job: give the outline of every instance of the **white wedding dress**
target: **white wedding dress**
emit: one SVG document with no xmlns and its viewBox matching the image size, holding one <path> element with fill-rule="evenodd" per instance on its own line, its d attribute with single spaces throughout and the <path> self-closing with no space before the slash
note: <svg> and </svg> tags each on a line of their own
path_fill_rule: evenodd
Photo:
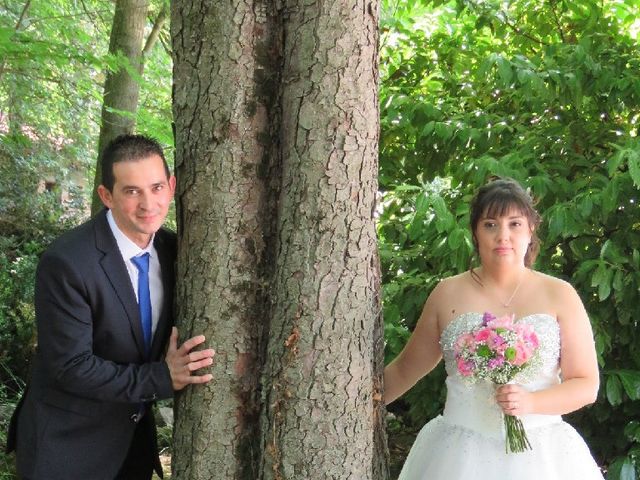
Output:
<svg viewBox="0 0 640 480">
<path fill-rule="evenodd" d="M 603 480 L 602 475 L 581 436 L 558 415 L 544 415 L 532 414 L 520 416 L 533 449 L 520 453 L 506 453 L 502 414 L 496 403 L 494 395 L 495 386 L 485 380 L 472 383 L 458 374 L 453 349 L 454 343 L 459 336 L 478 327 L 482 321 L 482 313 L 466 313 L 455 318 L 444 330 L 440 340 L 447 373 L 447 398 L 443 414 L 429 422 L 420 431 L 403 467 L 399 480 L 490 480 L 498 479 L 531 480 Z M 543 389 L 560 382 L 559 365 L 560 341 L 559 327 L 555 318 L 546 314 L 535 314 L 516 320 L 532 325 L 540 341 L 537 362 L 514 378 L 514 382 L 532 391 Z"/>
</svg>

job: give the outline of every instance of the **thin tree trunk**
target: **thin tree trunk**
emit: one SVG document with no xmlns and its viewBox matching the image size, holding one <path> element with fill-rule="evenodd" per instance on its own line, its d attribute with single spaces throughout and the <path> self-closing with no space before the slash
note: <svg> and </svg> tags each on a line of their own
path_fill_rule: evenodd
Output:
<svg viewBox="0 0 640 480">
<path fill-rule="evenodd" d="M 100 160 L 102 152 L 108 143 L 120 134 L 132 133 L 135 127 L 135 116 L 138 108 L 139 86 L 137 79 L 124 67 L 115 72 L 108 71 L 105 82 L 100 133 L 98 144 L 98 155 L 97 159 L 91 210 L 95 213 L 102 208 L 102 204 L 97 195 L 96 190 L 101 181 L 101 175 Z M 111 33 L 109 50 L 110 54 L 124 56 L 128 61 L 132 69 L 139 75 L 142 70 L 142 49 L 148 6 L 148 0 L 116 0 L 115 11 Z"/>
</svg>

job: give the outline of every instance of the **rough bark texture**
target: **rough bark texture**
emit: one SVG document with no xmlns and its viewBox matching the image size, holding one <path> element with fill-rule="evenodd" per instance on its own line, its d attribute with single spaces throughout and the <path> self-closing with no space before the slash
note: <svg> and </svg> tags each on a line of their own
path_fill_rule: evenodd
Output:
<svg viewBox="0 0 640 480">
<path fill-rule="evenodd" d="M 92 213 L 96 212 L 103 206 L 96 193 L 96 188 L 101 182 L 100 156 L 107 144 L 113 139 L 119 135 L 133 132 L 135 125 L 135 115 L 138 106 L 139 86 L 135 78 L 125 69 L 121 69 L 115 72 L 108 72 L 106 77 L 104 91 L 100 133 L 98 145 L 98 155 L 92 202 Z M 140 73 L 142 66 L 142 50 L 148 5 L 148 0 L 116 0 L 114 16 L 110 40 L 109 53 L 114 55 L 119 54 L 128 59 L 132 68 Z M 129 116 L 118 112 L 130 112 Z"/>
<path fill-rule="evenodd" d="M 282 185 L 279 208 L 278 243 L 267 367 L 264 377 L 265 406 L 264 421 L 264 479 L 374 479 L 375 435 L 379 413 L 373 397 L 375 383 L 378 379 L 376 351 L 381 351 L 376 323 L 379 316 L 376 236 L 373 217 L 377 187 L 378 110 L 377 105 L 377 9 L 373 2 L 358 0 L 338 0 L 318 2 L 288 2 L 285 30 L 282 106 Z"/>
<path fill-rule="evenodd" d="M 174 47 L 174 107 L 178 185 L 179 260 L 177 301 L 182 337 L 203 331 L 217 351 L 212 384 L 188 389 L 177 400 L 173 466 L 175 479 L 381 479 L 386 477 L 386 453 L 379 390 L 383 354 L 374 214 L 377 176 L 378 111 L 377 100 L 377 1 L 350 0 L 282 2 L 234 1 L 224 3 L 194 0 L 172 3 L 172 36 Z"/>
<path fill-rule="evenodd" d="M 266 7 L 242 2 L 212 2 L 204 1 L 172 2 L 172 36 L 174 47 L 174 107 L 178 187 L 177 200 L 180 237 L 177 292 L 178 316 L 183 334 L 204 333 L 217 352 L 213 373 L 216 379 L 206 387 L 188 389 L 177 401 L 173 466 L 175 479 L 256 479 L 259 456 L 259 376 L 261 372 L 264 328 L 268 326 L 268 316 L 264 309 L 269 229 L 274 216 L 270 198 L 269 177 L 272 142 L 268 115 L 275 97 L 264 64 L 278 59 L 266 54 L 272 42 Z"/>
</svg>

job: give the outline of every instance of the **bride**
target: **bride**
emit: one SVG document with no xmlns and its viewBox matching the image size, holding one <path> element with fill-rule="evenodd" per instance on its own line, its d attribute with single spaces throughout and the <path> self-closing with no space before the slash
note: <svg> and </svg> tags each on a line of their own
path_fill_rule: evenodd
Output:
<svg viewBox="0 0 640 480">
<path fill-rule="evenodd" d="M 595 401 L 599 385 L 599 376 L 591 326 L 582 302 L 573 287 L 561 280 L 535 271 L 531 267 L 539 250 L 536 232 L 540 219 L 529 196 L 518 183 L 510 179 L 497 179 L 480 188 L 471 205 L 470 222 L 475 247 L 480 260 L 479 267 L 441 281 L 428 298 L 412 336 L 403 350 L 384 371 L 385 403 L 390 404 L 436 366 L 443 356 L 447 373 L 447 398 L 443 414 L 425 425 L 417 437 L 400 475 L 399 480 L 440 480 L 505 478 L 559 480 L 574 478 L 584 480 L 599 480 L 603 478 L 584 441 L 561 417 Z M 516 375 L 512 383 L 500 387 L 484 380 L 471 382 L 458 372 L 454 349 L 457 338 L 481 326 L 485 311 L 497 316 L 514 315 L 515 322 L 529 325 L 539 338 L 536 361 Z M 518 453 L 506 453 L 503 415 L 517 416 L 523 424 L 532 448 Z"/>
</svg>

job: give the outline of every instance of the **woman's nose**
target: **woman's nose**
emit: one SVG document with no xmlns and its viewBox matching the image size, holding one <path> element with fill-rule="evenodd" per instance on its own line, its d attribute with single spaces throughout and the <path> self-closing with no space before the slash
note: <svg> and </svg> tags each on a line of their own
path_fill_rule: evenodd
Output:
<svg viewBox="0 0 640 480">
<path fill-rule="evenodd" d="M 500 241 L 507 240 L 508 238 L 509 231 L 507 227 L 505 226 L 500 225 L 497 230 L 497 239 Z"/>
</svg>

